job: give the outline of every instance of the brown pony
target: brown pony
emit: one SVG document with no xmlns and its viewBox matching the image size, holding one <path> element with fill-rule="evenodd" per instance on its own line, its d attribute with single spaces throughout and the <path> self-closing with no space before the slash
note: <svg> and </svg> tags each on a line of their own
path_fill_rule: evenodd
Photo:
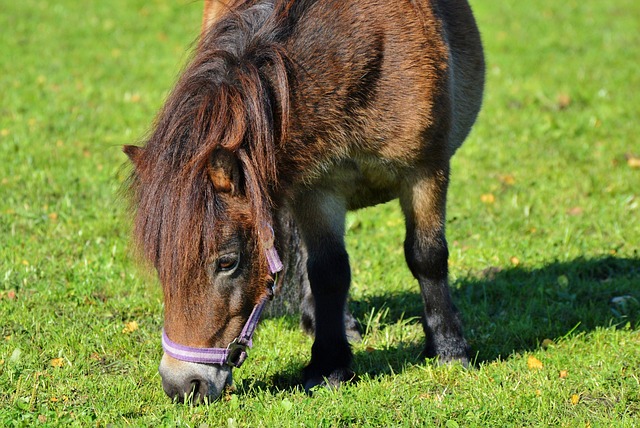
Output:
<svg viewBox="0 0 640 428">
<path fill-rule="evenodd" d="M 420 284 L 424 304 L 425 356 L 468 363 L 468 348 L 448 287 L 448 251 L 445 236 L 445 211 L 450 159 L 470 131 L 481 105 L 485 65 L 480 39 L 469 5 L 465 0 L 235 0 L 227 9 L 208 1 L 201 39 L 193 58 L 166 102 L 144 147 L 124 147 L 135 167 L 131 182 L 135 206 L 134 235 L 145 257 L 154 264 L 163 287 L 165 303 L 164 355 L 160 367 L 164 390 L 178 400 L 193 392 L 199 398 L 215 399 L 231 380 L 231 366 L 239 366 L 277 270 L 272 224 L 279 210 L 291 210 L 308 253 L 307 270 L 314 302 L 315 340 L 310 363 L 304 370 L 305 389 L 327 382 L 334 385 L 354 378 L 350 366 L 352 354 L 346 338 L 343 315 L 350 282 L 350 266 L 343 238 L 345 212 L 399 198 L 406 220 L 405 254 L 409 268 Z M 224 355 L 218 360 L 191 356 L 208 353 Z M 275 245 L 280 254 L 288 250 L 278 247 L 279 230 L 275 230 Z"/>
</svg>

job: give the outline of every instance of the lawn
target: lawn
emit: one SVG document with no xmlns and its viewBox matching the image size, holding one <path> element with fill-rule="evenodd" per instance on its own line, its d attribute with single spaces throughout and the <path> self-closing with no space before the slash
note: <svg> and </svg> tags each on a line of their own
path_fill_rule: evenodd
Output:
<svg viewBox="0 0 640 428">
<path fill-rule="evenodd" d="M 454 299 L 463 315 L 466 334 L 476 354 L 474 368 L 442 367 L 418 357 L 423 345 L 419 289 L 405 266 L 402 248 L 404 228 L 397 202 L 349 214 L 347 239 L 354 273 L 350 307 L 363 326 L 364 342 L 354 345 L 354 367 L 361 377 L 359 383 L 307 396 L 299 386 L 300 372 L 310 356 L 311 339 L 300 332 L 295 315 L 264 320 L 249 359 L 234 375 L 236 388 L 210 407 L 173 404 L 163 394 L 157 369 L 161 354 L 162 301 L 159 284 L 135 262 L 129 243 L 130 217 L 121 189 L 128 172 L 120 146 L 141 141 L 184 63 L 199 31 L 201 4 L 196 1 L 117 0 L 100 2 L 4 0 L 0 17 L 0 368 L 0 426 L 8 426 L 388 426 L 637 426 L 640 422 L 640 102 L 640 4 L 636 1 L 471 1 L 484 39 L 488 65 L 485 103 L 476 127 L 454 160 L 448 211 L 451 283 Z"/>
</svg>

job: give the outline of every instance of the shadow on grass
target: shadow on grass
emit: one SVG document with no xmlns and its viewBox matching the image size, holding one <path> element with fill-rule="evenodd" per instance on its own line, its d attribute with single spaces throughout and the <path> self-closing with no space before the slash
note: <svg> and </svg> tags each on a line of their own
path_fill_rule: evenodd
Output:
<svg viewBox="0 0 640 428">
<path fill-rule="evenodd" d="M 478 274 L 458 279 L 452 286 L 453 298 L 462 315 L 466 336 L 479 363 L 500 359 L 515 353 L 536 349 L 545 339 L 558 340 L 570 334 L 590 331 L 598 327 L 623 326 L 628 324 L 637 329 L 640 324 L 640 259 L 605 257 L 594 259 L 581 258 L 568 262 L 556 262 L 539 269 L 515 268 L 505 269 L 489 268 Z M 402 320 L 422 316 L 422 302 L 417 285 L 415 292 L 374 295 L 351 303 L 352 314 L 366 327 L 365 321 L 373 308 L 386 308 L 378 329 Z M 403 371 L 406 365 L 420 362 L 423 342 L 408 342 L 389 349 L 355 352 L 353 365 L 356 372 L 374 377 Z M 258 386 L 275 391 L 296 390 L 300 383 L 300 368 L 291 368 L 285 372 L 276 374 L 270 382 Z"/>
<path fill-rule="evenodd" d="M 473 350 L 478 354 L 478 362 L 490 361 L 504 357 L 513 353 L 535 349 L 546 339 L 556 340 L 573 333 L 590 331 L 598 327 L 630 324 L 637 328 L 640 322 L 640 286 L 640 259 L 605 257 L 594 259 L 579 258 L 569 262 L 555 262 L 538 269 L 514 268 L 505 270 L 487 269 L 479 277 L 469 277 L 458 281 L 453 293 L 453 297 L 462 313 L 467 337 Z"/>
</svg>

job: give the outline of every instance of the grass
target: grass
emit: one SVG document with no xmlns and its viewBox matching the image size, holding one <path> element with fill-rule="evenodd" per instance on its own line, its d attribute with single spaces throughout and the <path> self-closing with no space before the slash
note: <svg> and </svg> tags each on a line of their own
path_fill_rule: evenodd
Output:
<svg viewBox="0 0 640 428">
<path fill-rule="evenodd" d="M 201 4 L 189 1 L 40 2 L 27 0 L 5 3 L 0 18 L 0 292 L 0 426 L 331 426 L 354 425 L 407 426 L 636 426 L 640 417 L 640 209 L 640 170 L 631 166 L 640 153 L 637 137 L 640 102 L 634 95 L 640 86 L 639 4 L 633 1 L 497 2 L 472 1 L 488 53 L 488 78 L 484 109 L 473 134 L 454 159 L 448 223 L 453 297 L 462 311 L 468 339 L 477 353 L 477 368 L 439 367 L 418 357 L 423 341 L 419 321 L 421 306 L 417 286 L 405 266 L 402 253 L 403 227 L 399 209 L 393 203 L 351 214 L 347 236 L 353 271 L 352 310 L 367 330 L 363 342 L 354 347 L 359 383 L 306 396 L 298 386 L 300 370 L 308 360 L 311 340 L 299 332 L 295 316 L 264 320 L 247 364 L 235 372 L 236 390 L 208 408 L 174 405 L 163 395 L 158 374 L 162 302 L 159 286 L 136 266 L 128 249 L 129 217 L 118 191 L 127 172 L 119 146 L 141 140 L 188 55 L 188 49 L 198 32 Z"/>
</svg>

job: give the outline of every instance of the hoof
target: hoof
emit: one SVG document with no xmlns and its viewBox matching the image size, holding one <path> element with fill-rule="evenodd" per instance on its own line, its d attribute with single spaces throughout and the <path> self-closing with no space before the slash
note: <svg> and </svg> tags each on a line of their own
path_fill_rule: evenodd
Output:
<svg viewBox="0 0 640 428">
<path fill-rule="evenodd" d="M 470 362 L 468 356 L 464 355 L 465 356 L 440 356 L 436 357 L 438 365 L 451 365 L 460 364 L 466 368 L 470 366 Z"/>
<path fill-rule="evenodd" d="M 332 371 L 328 376 L 314 375 L 308 375 L 305 373 L 304 389 L 307 394 L 312 395 L 314 389 L 319 388 L 337 389 L 344 383 L 357 381 L 357 376 L 353 371 L 347 368 L 342 368 Z M 309 369 L 304 371 L 310 371 Z"/>
<path fill-rule="evenodd" d="M 427 358 L 431 359 L 436 358 L 439 365 L 450 365 L 458 363 L 465 367 L 468 367 L 470 362 L 470 348 L 464 338 L 460 336 L 461 337 L 450 337 L 446 338 L 440 337 L 439 340 L 427 340 L 423 354 Z"/>
</svg>

